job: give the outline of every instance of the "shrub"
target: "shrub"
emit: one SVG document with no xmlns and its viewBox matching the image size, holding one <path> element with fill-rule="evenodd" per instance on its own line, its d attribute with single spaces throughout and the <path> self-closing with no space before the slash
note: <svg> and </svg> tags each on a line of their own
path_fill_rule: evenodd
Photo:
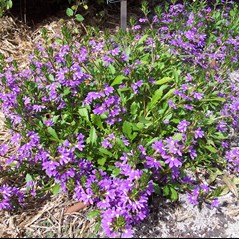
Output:
<svg viewBox="0 0 239 239">
<path fill-rule="evenodd" d="M 2 177 L 15 174 L 26 177 L 24 196 L 18 192 L 21 205 L 31 196 L 39 197 L 48 192 L 56 193 L 60 191 L 72 194 L 77 200 L 96 205 L 97 210 L 92 213 L 97 217 L 106 235 L 111 237 L 122 236 L 132 236 L 133 232 L 132 226 L 146 218 L 149 213 L 149 198 L 156 192 L 177 201 L 179 192 L 189 192 L 189 201 L 195 205 L 204 202 L 217 206 L 217 198 L 221 191 L 212 188 L 198 177 L 196 169 L 201 168 L 210 172 L 218 168 L 227 170 L 227 161 L 229 161 L 229 170 L 233 169 L 239 154 L 235 152 L 224 154 L 230 145 L 227 140 L 229 129 L 238 130 L 238 77 L 232 82 L 229 77 L 229 73 L 238 69 L 238 7 L 229 3 L 222 8 L 209 8 L 203 3 L 190 5 L 174 4 L 162 9 L 159 5 L 156 9 L 157 14 L 150 18 L 146 2 L 142 7 L 145 17 L 140 19 L 126 32 L 118 31 L 114 37 L 105 31 L 103 39 L 96 30 L 89 29 L 89 34 L 81 39 L 77 39 L 66 27 L 62 27 L 62 36 L 58 36 L 53 44 L 48 40 L 47 29 L 43 30 L 44 41 L 37 45 L 35 51 L 30 57 L 29 67 L 20 71 L 16 61 L 1 59 L 0 75 L 1 81 L 1 91 L 0 95 L 2 110 L 6 117 L 6 125 L 12 132 L 11 144 L 16 148 L 16 153 L 7 158 L 2 168 Z M 0 192 L 2 203 L 9 203 L 3 209 L 15 209 L 10 199 L 12 194 L 6 194 L 5 186 L 10 191 L 10 186 L 3 185 Z M 8 155 L 8 145 L 2 144 L 0 153 L 3 157 Z"/>
</svg>

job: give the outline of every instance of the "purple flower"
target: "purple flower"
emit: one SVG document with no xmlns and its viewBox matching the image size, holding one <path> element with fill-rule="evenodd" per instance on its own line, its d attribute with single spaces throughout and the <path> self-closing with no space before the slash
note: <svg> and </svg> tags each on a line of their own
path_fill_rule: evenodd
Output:
<svg viewBox="0 0 239 239">
<path fill-rule="evenodd" d="M 169 119 L 165 119 L 163 122 L 165 123 L 163 124 L 169 124 Z"/>
<path fill-rule="evenodd" d="M 176 109 L 176 105 L 175 104 L 172 100 L 168 100 L 168 103 L 170 107 Z"/>
<path fill-rule="evenodd" d="M 214 198 L 211 203 L 211 208 L 219 207 L 219 203 L 218 198 Z"/>
<path fill-rule="evenodd" d="M 12 210 L 16 209 L 19 205 L 23 207 L 24 203 L 25 198 L 23 193 L 16 187 L 14 187 L 6 185 L 2 185 L 1 187 L 0 185 L 0 210 Z"/>
<path fill-rule="evenodd" d="M 192 25 L 194 21 L 194 14 L 192 11 L 189 15 L 186 25 L 188 26 L 192 26 Z"/>
<path fill-rule="evenodd" d="M 128 237 L 129 238 L 133 237 L 133 232 L 132 228 L 130 224 L 130 220 L 129 219 L 130 217 L 127 211 L 128 210 L 117 209 L 119 208 L 115 209 L 109 209 L 102 213 L 102 221 L 101 225 L 105 234 L 109 237 L 112 238 L 119 237 L 126 238 Z"/>
<path fill-rule="evenodd" d="M 57 166 L 61 165 L 57 162 L 53 161 L 46 161 L 42 163 L 42 169 L 46 171 L 47 175 L 50 177 L 55 176 L 57 173 Z"/>
<path fill-rule="evenodd" d="M 191 105 L 186 105 L 185 103 L 184 108 L 189 110 L 191 110 L 189 111 L 193 110 L 194 107 Z"/>
<path fill-rule="evenodd" d="M 104 94 L 107 96 L 111 94 L 112 92 L 113 94 L 114 88 L 113 87 L 106 85 L 105 84 L 104 90 Z"/>
<path fill-rule="evenodd" d="M 86 97 L 84 101 L 83 102 L 83 106 L 86 105 L 88 105 L 92 103 L 94 101 L 92 100 L 99 99 L 105 96 L 104 93 L 98 92 L 89 92 Z"/>
<path fill-rule="evenodd" d="M 115 62 L 113 59 L 108 56 L 104 56 L 103 58 L 104 64 L 104 66 L 109 66 L 110 64 Z"/>
<path fill-rule="evenodd" d="M 162 166 L 160 162 L 156 159 L 152 157 L 148 156 L 144 157 L 146 158 L 146 162 L 145 163 L 146 167 L 150 168 L 154 168 L 158 169 L 163 167 Z"/>
<path fill-rule="evenodd" d="M 119 137 L 123 140 L 125 146 L 128 146 L 130 143 L 128 139 L 125 139 L 127 138 L 123 136 Z"/>
<path fill-rule="evenodd" d="M 194 149 L 192 145 L 190 145 L 188 151 L 190 155 L 191 158 L 194 159 L 197 157 L 197 153 L 195 149 Z"/>
<path fill-rule="evenodd" d="M 177 127 L 179 132 L 186 132 L 187 130 L 187 128 L 190 124 L 191 123 L 185 120 L 184 120 L 180 122 Z"/>
<path fill-rule="evenodd" d="M 195 139 L 202 138 L 204 136 L 204 132 L 200 129 L 202 128 L 200 127 L 198 128 L 194 131 L 194 135 Z"/>
<path fill-rule="evenodd" d="M 167 138 L 164 141 L 164 143 L 166 143 L 165 147 L 169 152 L 170 153 L 176 154 L 180 156 L 182 156 L 182 154 L 180 150 L 182 147 L 182 146 L 178 144 L 178 140 L 175 140 L 171 137 Z"/>
<path fill-rule="evenodd" d="M 142 155 L 146 155 L 146 151 L 144 147 L 142 146 L 144 145 L 139 145 L 138 147 Z"/>
<path fill-rule="evenodd" d="M 188 85 L 187 84 L 183 84 L 179 87 L 184 91 L 187 91 L 188 89 Z"/>
<path fill-rule="evenodd" d="M 99 115 L 104 115 L 107 111 L 107 109 L 103 106 L 105 105 L 97 105 L 93 111 L 94 114 Z"/>
<path fill-rule="evenodd" d="M 143 81 L 141 80 L 137 81 L 136 83 L 132 84 L 131 85 L 132 88 L 134 93 L 137 94 L 138 92 L 138 88 L 139 88 L 143 85 Z"/>
<path fill-rule="evenodd" d="M 156 15 L 154 15 L 152 21 L 154 23 L 158 23 L 159 21 L 158 16 Z"/>
<path fill-rule="evenodd" d="M 11 142 L 15 145 L 18 145 L 22 139 L 22 135 L 21 137 L 20 133 L 17 133 L 13 134 L 11 138 Z"/>
<path fill-rule="evenodd" d="M 208 185 L 204 184 L 201 184 L 200 186 L 201 190 L 202 190 L 206 193 L 210 192 L 209 191 L 209 189 Z"/>
<path fill-rule="evenodd" d="M 192 76 L 188 73 L 186 78 L 186 82 L 190 82 L 192 80 Z"/>
<path fill-rule="evenodd" d="M 239 150 L 238 148 L 235 148 L 231 149 L 232 150 L 226 152 L 226 156 L 225 156 L 228 162 L 228 168 L 230 169 L 234 169 L 232 170 L 238 173 L 239 171 Z"/>
<path fill-rule="evenodd" d="M 132 30 L 136 30 L 141 29 L 141 26 L 140 25 L 136 25 L 132 27 Z"/>
<path fill-rule="evenodd" d="M 224 148 L 229 148 L 229 143 L 224 141 L 222 143 L 221 141 L 221 146 Z"/>
<path fill-rule="evenodd" d="M 203 98 L 204 94 L 203 93 L 195 92 L 191 92 L 191 93 L 195 99 L 200 100 Z"/>
<path fill-rule="evenodd" d="M 40 112 L 47 107 L 43 105 L 33 105 L 33 110 L 37 111 L 35 112 Z"/>
<path fill-rule="evenodd" d="M 139 18 L 139 22 L 142 23 L 147 21 L 147 18 Z"/>
<path fill-rule="evenodd" d="M 194 205 L 198 205 L 199 201 L 198 203 L 198 198 L 200 191 L 200 187 L 196 187 L 189 195 L 188 193 L 188 199 L 190 203 Z"/>
<path fill-rule="evenodd" d="M 120 54 L 120 50 L 118 46 L 117 48 L 115 48 L 109 52 L 112 54 L 112 56 L 116 56 Z"/>
<path fill-rule="evenodd" d="M 48 120 L 44 120 L 43 123 L 48 127 L 54 126 L 54 123 L 52 119 L 46 119 Z"/>
<path fill-rule="evenodd" d="M 1 143 L 0 150 L 0 155 L 3 156 L 8 152 L 9 148 L 9 146 L 7 144 L 3 143 L 2 145 Z"/>
<path fill-rule="evenodd" d="M 180 160 L 174 156 L 172 155 L 164 155 L 162 156 L 165 160 L 166 158 L 165 163 L 165 164 L 169 164 L 169 166 L 170 168 L 177 167 L 181 166 L 182 164 Z"/>
<path fill-rule="evenodd" d="M 77 137 L 77 143 L 75 147 L 80 151 L 84 151 L 83 150 L 85 146 L 85 142 L 84 138 L 85 136 L 81 133 L 80 133 L 76 135 Z"/>
<path fill-rule="evenodd" d="M 160 141 L 156 141 L 152 144 L 152 148 L 156 150 L 156 152 L 163 153 L 165 153 L 165 147 L 161 139 Z"/>
<path fill-rule="evenodd" d="M 227 123 L 222 121 L 218 123 L 217 128 L 219 131 L 224 132 L 227 130 Z"/>
<path fill-rule="evenodd" d="M 112 134 L 110 134 L 105 138 L 104 139 L 101 144 L 102 144 L 102 147 L 107 148 L 111 148 L 114 146 L 112 144 L 115 140 L 115 136 L 112 132 Z"/>
</svg>

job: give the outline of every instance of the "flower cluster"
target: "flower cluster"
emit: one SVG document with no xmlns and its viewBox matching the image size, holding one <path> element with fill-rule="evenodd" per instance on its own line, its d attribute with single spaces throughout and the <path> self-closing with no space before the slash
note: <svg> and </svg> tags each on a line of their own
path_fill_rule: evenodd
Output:
<svg viewBox="0 0 239 239">
<path fill-rule="evenodd" d="M 204 184 L 200 184 L 200 185 L 194 188 L 191 193 L 188 194 L 188 199 L 190 203 L 194 205 L 198 205 L 200 203 L 204 202 L 209 203 L 207 202 L 210 194 L 208 185 Z M 219 203 L 218 198 L 213 198 L 210 202 L 210 204 L 211 208 L 218 207 L 219 207 Z"/>
<path fill-rule="evenodd" d="M 12 210 L 16 209 L 19 205 L 22 206 L 24 206 L 24 195 L 18 188 L 9 186 L 7 185 L 2 185 L 0 188 L 0 209 L 3 210 Z"/>
</svg>

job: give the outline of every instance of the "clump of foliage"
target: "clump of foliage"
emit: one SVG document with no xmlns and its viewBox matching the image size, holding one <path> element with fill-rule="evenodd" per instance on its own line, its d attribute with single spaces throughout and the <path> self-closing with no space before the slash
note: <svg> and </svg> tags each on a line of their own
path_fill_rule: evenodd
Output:
<svg viewBox="0 0 239 239">
<path fill-rule="evenodd" d="M 39 43 L 30 58 L 29 66 L 24 70 L 19 70 L 17 62 L 1 57 L 0 72 L 0 92 L 1 108 L 6 118 L 6 125 L 12 132 L 11 145 L 1 144 L 0 155 L 7 158 L 1 166 L 1 177 L 19 174 L 26 178 L 24 190 L 13 185 L 0 185 L 0 209 L 14 210 L 18 205 L 22 206 L 32 197 L 40 197 L 46 193 L 59 191 L 72 194 L 75 199 L 97 206 L 97 210 L 93 212 L 106 235 L 110 237 L 128 237 L 133 235 L 133 225 L 140 222 L 149 215 L 149 199 L 155 192 L 176 201 L 179 193 L 187 192 L 189 201 L 196 205 L 202 202 L 210 203 L 212 207 L 218 206 L 217 198 L 220 194 L 220 190 L 214 190 L 210 184 L 202 183 L 196 173 L 196 169 L 212 170 L 216 168 L 238 172 L 239 152 L 231 149 L 227 140 L 229 129 L 238 130 L 238 74 L 234 72 L 239 68 L 238 59 L 239 38 L 238 5 L 229 3 L 211 8 L 204 2 L 191 4 L 174 4 L 156 7 L 156 15 L 150 16 L 146 1 L 142 6 L 145 17 L 135 22 L 131 20 L 132 28 L 126 31 L 119 31 L 113 36 L 106 32 L 103 39 L 95 29 L 89 29 L 88 35 L 77 40 L 66 27 L 62 27 L 62 36 L 57 37 L 54 43 L 48 41 L 47 30 L 43 30 L 44 42 Z M 8 157 L 10 145 L 16 147 L 16 152 Z M 235 75 L 232 81 L 231 72 Z"/>
<path fill-rule="evenodd" d="M 0 17 L 2 17 L 5 11 L 11 8 L 12 8 L 12 0 L 0 0 Z"/>
</svg>

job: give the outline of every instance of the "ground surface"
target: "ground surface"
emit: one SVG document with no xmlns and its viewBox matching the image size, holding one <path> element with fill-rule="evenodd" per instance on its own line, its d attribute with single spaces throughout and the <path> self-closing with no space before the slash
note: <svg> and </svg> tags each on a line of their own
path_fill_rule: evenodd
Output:
<svg viewBox="0 0 239 239">
<path fill-rule="evenodd" d="M 179 201 L 175 203 L 170 202 L 162 198 L 156 197 L 153 199 L 150 217 L 144 222 L 135 228 L 136 233 L 135 237 L 142 238 L 157 237 L 191 238 L 198 237 L 238 237 L 239 233 L 239 208 L 237 192 L 233 191 L 228 188 L 220 199 L 221 208 L 212 210 L 204 204 L 201 210 L 189 204 L 185 195 L 180 195 Z M 75 203 L 71 199 L 64 195 L 58 195 L 44 200 L 29 203 L 26 209 L 22 210 L 17 214 L 12 214 L 5 212 L 0 212 L 0 237 L 4 238 L 17 237 L 33 237 L 45 238 L 56 237 L 60 238 L 65 237 L 103 237 L 102 233 L 94 233 L 95 220 L 87 218 L 87 213 L 93 209 L 88 207 L 78 212 L 70 214 L 65 214 L 64 209 Z M 75 23 L 62 15 L 48 18 L 40 22 L 33 24 L 29 27 L 18 21 L 10 16 L 6 16 L 0 19 L 0 52 L 7 57 L 11 57 L 21 62 L 21 67 L 24 68 L 26 64 L 26 60 L 33 47 L 41 38 L 40 27 L 46 27 L 53 38 L 55 34 L 60 32 L 61 27 L 63 23 L 72 28 L 76 27 L 80 29 L 80 34 L 84 34 L 83 26 Z M 100 24 L 102 29 L 108 28 L 113 31 L 117 29 L 119 22 L 119 16 L 116 9 L 110 8 L 108 21 L 103 20 Z M 3 124 L 4 120 L 4 116 L 0 113 L 0 142 L 7 142 L 9 134 Z M 226 185 L 219 176 L 218 181 L 221 185 Z M 132 10 L 132 15 L 136 14 Z"/>
</svg>

